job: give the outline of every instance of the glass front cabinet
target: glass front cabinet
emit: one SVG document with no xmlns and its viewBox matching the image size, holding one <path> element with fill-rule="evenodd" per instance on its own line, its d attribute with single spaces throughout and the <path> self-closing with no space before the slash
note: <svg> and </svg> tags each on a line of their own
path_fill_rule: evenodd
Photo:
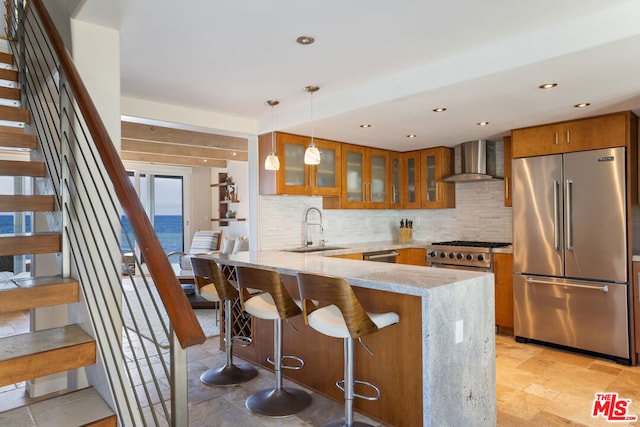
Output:
<svg viewBox="0 0 640 427">
<path fill-rule="evenodd" d="M 447 147 L 436 147 L 434 148 L 422 150 L 420 159 L 421 167 L 420 184 L 421 182 L 421 208 L 455 208 L 455 184 L 451 182 L 444 182 L 440 179 L 454 173 L 454 149 Z"/>
<path fill-rule="evenodd" d="M 406 209 L 414 209 L 421 208 L 421 197 L 420 193 L 421 183 L 420 177 L 421 175 L 421 153 L 417 151 L 402 153 L 401 162 L 401 177 L 400 196 L 402 207 Z"/>
<path fill-rule="evenodd" d="M 347 144 L 343 144 L 342 161 L 342 168 L 344 176 L 344 184 L 342 190 L 342 208 L 384 208 L 389 206 L 391 193 L 389 181 L 390 167 L 390 156 L 388 151 Z"/>
<path fill-rule="evenodd" d="M 341 195 L 341 143 L 314 138 L 314 142 L 321 152 L 321 164 L 313 165 L 304 165 L 304 151 L 311 141 L 309 137 L 276 132 L 275 137 L 276 154 L 280 162 L 280 169 L 276 171 L 264 171 L 264 160 L 271 150 L 271 133 L 259 136 L 260 194 L 320 195 L 337 196 Z"/>
</svg>

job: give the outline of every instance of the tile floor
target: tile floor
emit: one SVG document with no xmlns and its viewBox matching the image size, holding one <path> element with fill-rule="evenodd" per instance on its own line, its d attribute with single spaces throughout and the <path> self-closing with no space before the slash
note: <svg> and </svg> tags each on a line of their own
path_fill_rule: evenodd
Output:
<svg viewBox="0 0 640 427">
<path fill-rule="evenodd" d="M 591 413 L 595 392 L 617 392 L 620 398 L 631 399 L 629 414 L 640 414 L 640 367 L 625 367 L 605 360 L 530 344 L 518 344 L 510 337 L 499 334 L 496 338 L 497 392 L 497 426 L 623 426 L 640 425 L 640 423 L 608 422 L 603 417 L 593 418 Z M 244 406 L 244 398 L 253 391 L 272 386 L 272 374 L 264 371 L 255 379 L 245 385 L 227 388 L 205 386 L 198 380 L 200 373 L 208 367 L 222 365 L 225 359 L 224 353 L 217 349 L 217 338 L 209 338 L 205 344 L 189 349 L 189 400 L 190 427 L 201 426 L 318 426 L 342 416 L 342 405 L 314 394 L 314 404 L 296 416 L 279 419 L 272 419 L 251 415 Z M 27 401 L 24 394 L 24 383 L 0 388 L 0 411 L 18 406 Z M 10 315 L 0 315 L 0 336 L 21 332 L 27 329 L 28 316 L 24 313 L 15 313 Z M 378 424 L 358 415 L 357 420 Z"/>
</svg>

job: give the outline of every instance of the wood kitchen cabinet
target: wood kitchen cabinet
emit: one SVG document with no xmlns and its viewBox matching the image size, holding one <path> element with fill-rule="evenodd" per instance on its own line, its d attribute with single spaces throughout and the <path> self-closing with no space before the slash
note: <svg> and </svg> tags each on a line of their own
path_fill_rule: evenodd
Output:
<svg viewBox="0 0 640 427">
<path fill-rule="evenodd" d="M 348 144 L 342 144 L 342 164 L 343 182 L 341 204 L 341 208 L 387 208 L 390 203 L 391 186 L 389 182 L 390 168 L 390 155 L 389 151 Z"/>
<path fill-rule="evenodd" d="M 426 248 L 404 248 L 395 250 L 400 254 L 396 258 L 396 263 L 401 264 L 424 266 L 428 265 L 427 264 L 426 259 Z"/>
<path fill-rule="evenodd" d="M 417 209 L 421 207 L 421 151 L 413 151 L 411 152 L 406 152 L 401 154 L 401 173 L 400 196 L 402 208 L 407 209 Z"/>
<path fill-rule="evenodd" d="M 514 158 L 582 151 L 596 149 L 626 146 L 628 136 L 627 131 L 630 121 L 630 112 L 623 112 L 613 114 L 571 121 L 512 130 L 511 134 L 512 142 L 512 154 Z"/>
<path fill-rule="evenodd" d="M 401 198 L 402 185 L 401 182 L 403 173 L 402 160 L 402 153 L 396 152 L 390 152 L 389 156 L 390 166 L 389 182 L 391 186 L 390 200 L 388 208 L 393 209 L 398 209 L 403 208 Z"/>
<path fill-rule="evenodd" d="M 493 253 L 493 270 L 495 278 L 495 325 L 501 328 L 506 328 L 512 331 L 514 326 L 514 313 L 513 290 L 513 256 L 509 253 Z"/>
<path fill-rule="evenodd" d="M 503 138 L 504 154 L 504 207 L 512 207 L 512 145 L 510 136 L 506 136 Z"/>
<path fill-rule="evenodd" d="M 280 169 L 276 171 L 268 171 L 264 169 L 264 160 L 272 148 L 271 133 L 259 136 L 259 159 L 260 195 L 286 194 L 291 195 L 306 195 L 339 196 L 341 192 L 342 167 L 341 154 L 341 143 L 337 142 L 314 138 L 314 142 L 321 152 L 321 163 L 317 165 L 304 165 L 304 152 L 310 141 L 309 137 L 277 132 L 275 138 L 276 153 L 280 162 Z"/>
<path fill-rule="evenodd" d="M 434 147 L 436 148 L 426 149 L 421 151 L 420 160 L 420 182 L 421 208 L 455 208 L 455 184 L 451 182 L 442 182 L 441 178 L 450 175 L 454 173 L 454 149 L 449 147 Z"/>
</svg>

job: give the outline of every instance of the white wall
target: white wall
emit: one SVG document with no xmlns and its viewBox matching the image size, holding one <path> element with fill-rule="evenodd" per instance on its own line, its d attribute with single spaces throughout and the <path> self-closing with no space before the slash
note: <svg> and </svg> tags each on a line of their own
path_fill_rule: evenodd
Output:
<svg viewBox="0 0 640 427">
<path fill-rule="evenodd" d="M 414 221 L 413 241 L 425 242 L 457 239 L 511 242 L 512 234 L 511 208 L 503 207 L 503 181 L 456 184 L 456 209 L 384 210 L 322 210 L 322 201 L 321 197 L 277 196 L 260 196 L 259 202 L 260 240 L 260 249 L 265 250 L 301 246 L 303 242 L 303 223 L 305 210 L 309 207 L 317 207 L 323 211 L 324 237 L 328 245 L 352 244 L 374 241 L 395 241 L 401 219 L 407 218 Z M 317 226 L 310 229 L 315 245 L 320 237 Z"/>
</svg>

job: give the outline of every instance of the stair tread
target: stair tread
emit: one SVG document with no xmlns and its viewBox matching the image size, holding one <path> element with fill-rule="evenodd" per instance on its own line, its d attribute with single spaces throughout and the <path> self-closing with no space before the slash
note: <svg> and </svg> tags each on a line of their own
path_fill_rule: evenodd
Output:
<svg viewBox="0 0 640 427">
<path fill-rule="evenodd" d="M 58 276 L 34 277 L 25 277 L 11 278 L 0 282 L 0 300 L 3 302 L 0 305 L 0 314 L 14 312 L 36 308 L 75 303 L 80 300 L 79 282 L 72 278 L 66 278 Z"/>
<path fill-rule="evenodd" d="M 3 362 L 44 352 L 92 342 L 93 338 L 89 335 L 78 325 L 68 325 L 66 326 L 21 334 L 8 336 L 0 338 L 1 345 L 0 347 L 0 362 Z"/>
<path fill-rule="evenodd" d="M 33 211 L 40 212 L 50 212 L 55 210 L 55 198 L 51 195 L 0 195 L 0 212 L 29 212 Z"/>
<path fill-rule="evenodd" d="M 0 160 L 0 175 L 7 176 L 24 176 L 45 177 L 45 164 L 42 162 L 38 162 L 14 160 Z"/>
<path fill-rule="evenodd" d="M 15 121 L 27 123 L 30 123 L 30 113 L 28 110 L 9 106 L 0 106 L 0 120 Z"/>
<path fill-rule="evenodd" d="M 42 426 L 53 427 L 62 427 L 87 425 L 100 420 L 116 416 L 112 410 L 93 387 L 89 387 L 39 402 L 0 413 L 0 425 L 6 426 L 21 425 L 38 427 Z"/>
<path fill-rule="evenodd" d="M 9 64 L 13 64 L 14 62 L 13 54 L 5 52 L 0 52 L 0 62 Z"/>
<path fill-rule="evenodd" d="M 60 235 L 60 233 L 58 232 L 27 232 L 25 233 L 8 233 L 0 234 L 0 238 L 15 237 L 26 237 L 41 236 L 45 236 Z"/>
<path fill-rule="evenodd" d="M 35 149 L 37 145 L 37 139 L 36 135 L 20 133 L 10 132 L 4 132 L 0 129 L 0 146 L 5 147 L 20 148 L 24 148 Z"/>
</svg>

